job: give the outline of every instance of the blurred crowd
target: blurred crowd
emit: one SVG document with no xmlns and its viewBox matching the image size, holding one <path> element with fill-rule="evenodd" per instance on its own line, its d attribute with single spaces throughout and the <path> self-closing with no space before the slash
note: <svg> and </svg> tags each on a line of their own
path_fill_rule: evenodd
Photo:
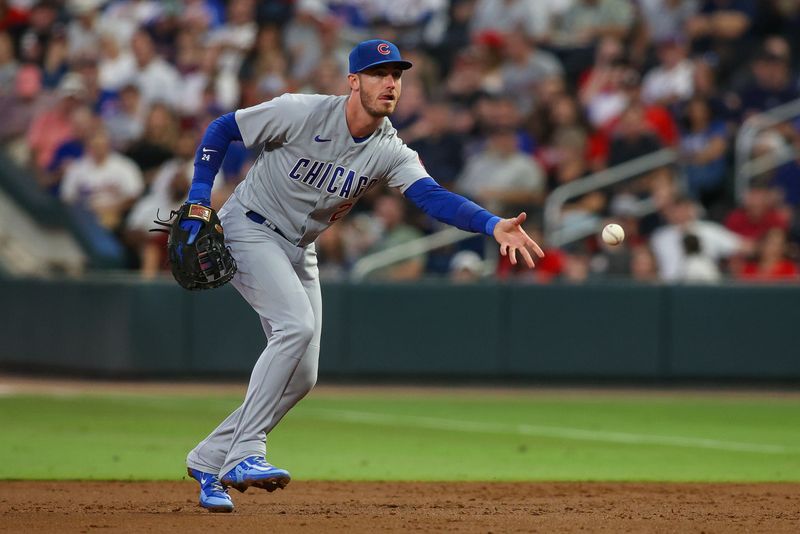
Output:
<svg viewBox="0 0 800 534">
<path fill-rule="evenodd" d="M 789 0 L 203 0 L 0 0 L 0 143 L 17 162 L 34 170 L 39 187 L 67 203 L 83 207 L 127 248 L 129 266 L 152 278 L 165 268 L 163 234 L 148 233 L 158 210 L 163 215 L 184 202 L 192 176 L 194 152 L 207 124 L 221 114 L 268 100 L 285 92 L 346 94 L 347 53 L 356 41 L 378 37 L 393 40 L 416 66 L 403 75 L 403 94 L 392 121 L 404 141 L 418 153 L 430 173 L 438 182 L 504 216 L 529 212 L 528 232 L 544 245 L 547 255 L 534 272 L 515 268 L 478 237 L 383 268 L 372 276 L 396 281 L 443 275 L 464 283 L 489 276 L 543 283 L 625 278 L 648 281 L 714 282 L 722 279 L 799 281 L 800 160 L 792 158 L 754 177 L 742 195 L 734 195 L 734 139 L 742 123 L 753 115 L 800 98 L 800 2 Z M 394 190 L 372 190 L 345 220 L 333 226 L 316 242 L 323 279 L 345 278 L 359 258 L 437 231 L 443 226 L 417 211 Z M 663 148 L 676 149 L 680 162 L 643 173 L 631 180 L 568 200 L 561 215 L 563 224 L 585 220 L 621 223 L 628 236 L 623 246 L 606 247 L 593 235 L 553 248 L 543 234 L 543 202 L 554 189 Z M 800 146 L 800 120 L 795 118 L 761 131 L 748 156 L 793 154 Z M 214 186 L 212 204 L 218 209 L 259 154 L 233 143 Z M 642 213 L 642 200 L 653 208 Z"/>
</svg>

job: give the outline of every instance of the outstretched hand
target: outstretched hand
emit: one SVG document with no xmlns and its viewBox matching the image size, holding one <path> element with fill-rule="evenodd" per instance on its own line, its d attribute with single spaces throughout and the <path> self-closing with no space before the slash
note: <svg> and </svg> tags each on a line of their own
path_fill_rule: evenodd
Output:
<svg viewBox="0 0 800 534">
<path fill-rule="evenodd" d="M 528 249 L 532 251 L 540 258 L 544 257 L 544 253 L 538 244 L 530 238 L 521 226 L 527 218 L 526 213 L 522 212 L 516 217 L 500 220 L 495 227 L 493 236 L 500 246 L 500 253 L 504 256 L 508 256 L 512 265 L 516 265 L 517 261 L 516 252 L 521 254 L 529 268 L 533 268 L 535 264 L 531 255 Z"/>
</svg>

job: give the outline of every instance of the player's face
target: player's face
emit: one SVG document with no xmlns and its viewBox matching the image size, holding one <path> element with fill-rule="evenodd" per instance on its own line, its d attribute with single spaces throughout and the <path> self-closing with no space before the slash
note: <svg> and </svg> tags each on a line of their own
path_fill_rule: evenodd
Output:
<svg viewBox="0 0 800 534">
<path fill-rule="evenodd" d="M 401 93 L 401 83 L 402 69 L 390 64 L 386 64 L 367 69 L 357 74 L 359 95 L 362 106 L 372 117 L 383 117 L 391 115 L 395 109 Z"/>
</svg>

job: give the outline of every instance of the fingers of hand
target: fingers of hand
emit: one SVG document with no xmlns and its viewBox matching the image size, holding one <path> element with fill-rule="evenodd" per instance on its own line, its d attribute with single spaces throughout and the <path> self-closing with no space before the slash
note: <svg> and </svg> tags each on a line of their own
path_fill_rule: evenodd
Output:
<svg viewBox="0 0 800 534">
<path fill-rule="evenodd" d="M 513 247 L 512 247 L 510 248 L 509 249 L 509 258 L 512 265 L 516 265 L 517 263 L 516 253 L 517 249 Z"/>
<path fill-rule="evenodd" d="M 504 243 L 500 245 L 500 252 L 502 256 L 506 256 L 508 251 L 508 245 Z"/>
<path fill-rule="evenodd" d="M 531 243 L 529 245 L 540 258 L 543 258 L 545 255 L 544 251 L 541 248 L 537 243 L 532 240 L 531 239 Z"/>
<path fill-rule="evenodd" d="M 534 268 L 535 264 L 530 254 L 526 248 L 522 248 L 521 247 L 520 252 L 525 260 L 526 263 L 529 268 Z"/>
</svg>

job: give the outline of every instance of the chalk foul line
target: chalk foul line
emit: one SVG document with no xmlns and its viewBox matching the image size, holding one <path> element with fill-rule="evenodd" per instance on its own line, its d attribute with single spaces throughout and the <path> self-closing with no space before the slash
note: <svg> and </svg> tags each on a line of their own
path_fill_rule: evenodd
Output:
<svg viewBox="0 0 800 534">
<path fill-rule="evenodd" d="M 517 435 L 628 444 L 646 444 L 768 454 L 793 454 L 800 453 L 800 449 L 780 445 L 740 442 L 703 438 L 641 434 L 625 432 L 594 430 L 556 426 L 467 421 L 423 416 L 399 415 L 344 410 L 322 409 L 301 410 L 305 416 L 321 419 L 353 423 L 410 427 L 461 432 Z"/>
</svg>

